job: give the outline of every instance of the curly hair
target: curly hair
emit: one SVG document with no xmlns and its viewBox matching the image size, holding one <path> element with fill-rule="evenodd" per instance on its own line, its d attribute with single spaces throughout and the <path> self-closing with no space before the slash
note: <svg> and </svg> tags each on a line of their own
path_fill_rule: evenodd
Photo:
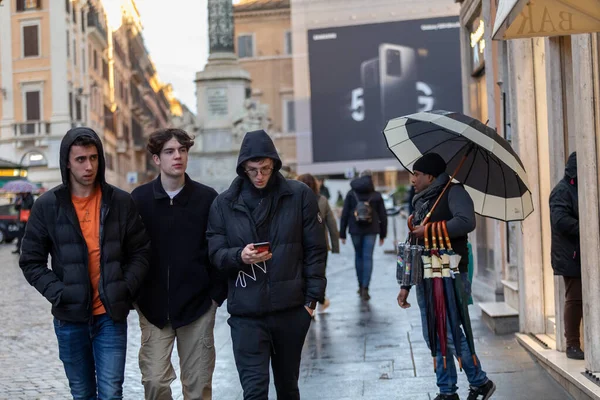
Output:
<svg viewBox="0 0 600 400">
<path fill-rule="evenodd" d="M 167 142 L 173 138 L 176 138 L 179 143 L 184 146 L 189 150 L 194 144 L 194 137 L 189 135 L 188 133 L 181 129 L 173 128 L 169 128 L 165 129 L 161 129 L 152 133 L 149 137 L 147 147 L 148 151 L 153 155 L 159 155 L 163 148 L 166 142 Z"/>
<path fill-rule="evenodd" d="M 314 176 L 310 174 L 303 174 L 299 176 L 298 175 L 297 180 L 307 185 L 317 196 L 319 195 L 317 182 Z"/>
</svg>

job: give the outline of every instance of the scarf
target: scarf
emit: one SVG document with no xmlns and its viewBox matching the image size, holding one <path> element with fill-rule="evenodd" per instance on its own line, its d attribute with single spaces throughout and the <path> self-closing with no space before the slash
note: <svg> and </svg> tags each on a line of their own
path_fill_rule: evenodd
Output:
<svg viewBox="0 0 600 400">
<path fill-rule="evenodd" d="M 437 199 L 450 179 L 446 173 L 443 173 L 434 180 L 431 185 L 421 192 L 416 194 L 413 199 L 412 204 L 414 208 L 413 216 L 413 225 L 416 226 L 421 224 Z"/>
</svg>

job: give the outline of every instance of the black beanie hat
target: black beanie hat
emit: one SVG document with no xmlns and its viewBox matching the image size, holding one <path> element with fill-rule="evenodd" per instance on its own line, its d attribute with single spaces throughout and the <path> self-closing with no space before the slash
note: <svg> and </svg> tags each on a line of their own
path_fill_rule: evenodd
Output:
<svg viewBox="0 0 600 400">
<path fill-rule="evenodd" d="M 437 177 L 441 174 L 445 172 L 446 168 L 446 163 L 440 155 L 436 153 L 427 153 L 415 162 L 413 166 L 413 171 L 417 171 Z"/>
</svg>

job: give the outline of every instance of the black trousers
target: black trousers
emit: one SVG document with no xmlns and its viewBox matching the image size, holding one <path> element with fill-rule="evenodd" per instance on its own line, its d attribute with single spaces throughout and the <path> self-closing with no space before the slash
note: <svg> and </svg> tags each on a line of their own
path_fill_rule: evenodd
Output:
<svg viewBox="0 0 600 400">
<path fill-rule="evenodd" d="M 568 277 L 564 276 L 565 288 L 566 289 L 565 296 L 564 321 L 565 335 L 567 347 L 575 347 L 580 348 L 580 326 L 583 315 L 582 300 L 582 281 L 580 277 Z"/>
<path fill-rule="evenodd" d="M 228 321 L 231 329 L 234 356 L 244 395 L 244 400 L 267 400 L 269 387 L 269 364 L 271 363 L 278 400 L 300 400 L 298 385 L 299 373 L 303 344 L 312 319 L 304 306 L 300 306 L 259 317 L 249 317 L 231 316 Z"/>
</svg>

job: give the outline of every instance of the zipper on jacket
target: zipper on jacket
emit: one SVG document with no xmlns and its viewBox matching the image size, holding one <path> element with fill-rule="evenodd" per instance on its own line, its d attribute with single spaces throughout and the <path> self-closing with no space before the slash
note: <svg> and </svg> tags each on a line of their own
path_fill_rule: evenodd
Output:
<svg viewBox="0 0 600 400">
<path fill-rule="evenodd" d="M 170 265 L 168 265 L 167 270 L 167 321 L 170 321 Z"/>
<path fill-rule="evenodd" d="M 105 231 L 104 229 L 106 220 L 110 209 L 109 206 L 101 205 L 100 222 L 99 243 L 100 247 L 99 251 L 100 261 L 100 276 L 98 289 L 100 298 L 109 316 L 112 316 L 109 303 L 108 301 L 103 301 L 104 294 L 105 292 L 103 275 L 104 267 L 103 251 L 104 235 Z M 107 210 L 103 213 L 103 209 Z"/>
</svg>

